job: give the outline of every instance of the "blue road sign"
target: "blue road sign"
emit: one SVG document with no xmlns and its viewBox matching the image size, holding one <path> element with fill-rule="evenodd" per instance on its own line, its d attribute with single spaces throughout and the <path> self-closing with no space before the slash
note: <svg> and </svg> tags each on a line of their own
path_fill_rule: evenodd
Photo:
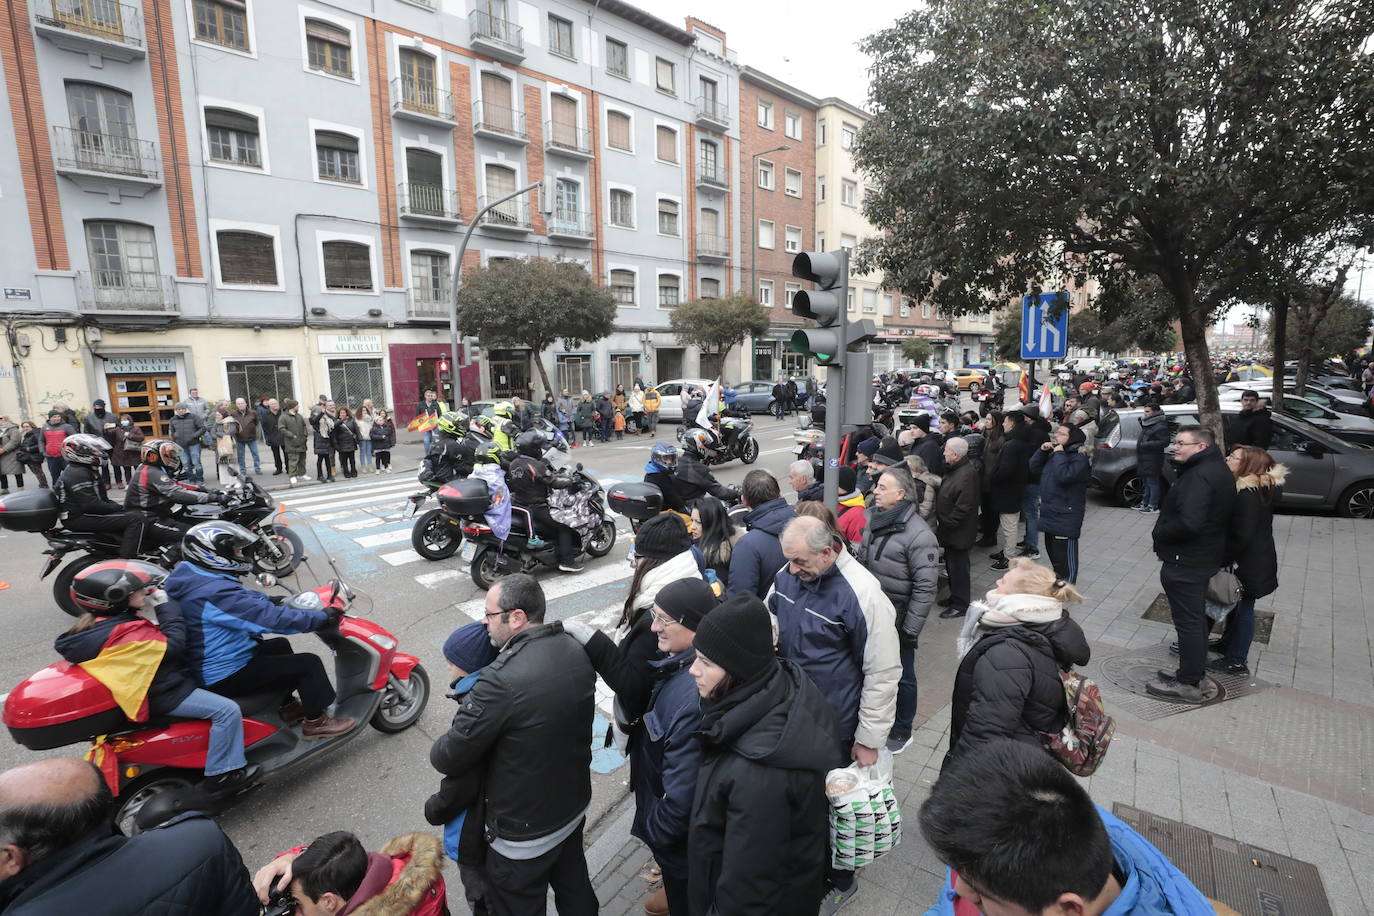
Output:
<svg viewBox="0 0 1374 916">
<path fill-rule="evenodd" d="M 1062 293 L 1045 293 L 1038 296 L 1026 296 L 1023 300 L 1023 315 L 1021 339 L 1021 358 L 1025 360 L 1048 359 L 1062 359 L 1067 353 L 1067 339 L 1068 309 L 1064 308 L 1057 318 L 1050 317 L 1057 304 L 1061 301 Z"/>
</svg>

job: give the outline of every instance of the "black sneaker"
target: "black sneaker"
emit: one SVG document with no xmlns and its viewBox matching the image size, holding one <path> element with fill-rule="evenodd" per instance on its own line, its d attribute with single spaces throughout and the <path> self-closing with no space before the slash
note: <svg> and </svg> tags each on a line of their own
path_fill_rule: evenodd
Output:
<svg viewBox="0 0 1374 916">
<path fill-rule="evenodd" d="M 1246 678 L 1250 677 L 1250 670 L 1245 662 L 1233 662 L 1223 658 L 1209 660 L 1205 667 L 1212 671 Z"/>
<path fill-rule="evenodd" d="M 560 571 L 570 573 L 579 573 L 585 570 L 585 566 L 578 561 L 574 561 L 566 564 L 560 563 L 558 567 Z"/>
<path fill-rule="evenodd" d="M 1145 685 L 1146 692 L 1153 696 L 1170 701 L 1198 705 L 1203 703 L 1205 698 L 1200 686 L 1186 684 L 1177 680 L 1167 681 L 1159 679 Z"/>
<path fill-rule="evenodd" d="M 962 617 L 967 614 L 967 608 L 960 608 L 953 606 L 946 608 L 939 613 L 939 617 L 943 619 L 952 619 Z"/>
<path fill-rule="evenodd" d="M 994 561 L 1005 560 L 1006 556 L 1005 552 L 1001 550 L 989 555 L 989 559 Z"/>
<path fill-rule="evenodd" d="M 997 558 L 990 565 L 991 569 L 1000 571 L 1009 569 L 1010 564 L 1008 560 L 1004 558 Z"/>
<path fill-rule="evenodd" d="M 261 767 L 256 764 L 250 764 L 243 767 L 207 778 L 203 786 L 206 792 L 213 798 L 217 799 L 229 797 L 251 786 L 256 780 L 261 771 Z"/>
<path fill-rule="evenodd" d="M 1030 548 L 1025 548 L 1016 554 L 1017 557 L 1026 557 L 1034 560 L 1038 560 L 1041 558 L 1041 554 L 1038 549 Z"/>
</svg>

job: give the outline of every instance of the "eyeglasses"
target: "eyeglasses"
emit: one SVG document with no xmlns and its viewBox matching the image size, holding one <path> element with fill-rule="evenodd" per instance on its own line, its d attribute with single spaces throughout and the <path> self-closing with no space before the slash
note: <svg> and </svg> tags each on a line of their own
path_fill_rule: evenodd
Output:
<svg viewBox="0 0 1374 916">
<path fill-rule="evenodd" d="M 1186 441 L 1174 439 L 1172 443 L 1176 448 L 1197 446 L 1201 444 L 1200 442 Z"/>
<path fill-rule="evenodd" d="M 651 609 L 651 613 L 652 619 L 666 629 L 670 626 L 682 623 L 679 620 L 659 614 L 658 612 Z"/>
<path fill-rule="evenodd" d="M 498 617 L 505 616 L 511 613 L 511 611 L 499 611 L 495 613 L 484 613 L 484 618 L 489 619 L 493 617 Z"/>
</svg>

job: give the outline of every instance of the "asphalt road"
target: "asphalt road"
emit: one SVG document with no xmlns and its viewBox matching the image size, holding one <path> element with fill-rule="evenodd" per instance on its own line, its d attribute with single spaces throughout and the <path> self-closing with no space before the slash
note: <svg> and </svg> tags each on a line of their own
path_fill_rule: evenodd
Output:
<svg viewBox="0 0 1374 916">
<path fill-rule="evenodd" d="M 454 627 L 480 617 L 482 596 L 458 558 L 431 564 L 409 551 L 409 525 L 399 517 L 404 496 L 416 489 L 409 472 L 280 492 L 288 508 L 303 513 L 354 586 L 373 601 L 371 616 L 398 638 L 401 650 L 420 656 L 431 677 L 433 696 L 421 720 L 404 734 L 384 735 L 369 728 L 333 753 L 248 795 L 221 817 L 221 823 L 253 869 L 277 853 L 332 830 L 350 829 L 374 849 L 396 834 L 429 829 L 420 812 L 423 801 L 437 787 L 437 776 L 427 763 L 430 744 L 450 723 L 454 707 L 446 697 L 446 671 L 439 647 Z M 0 645 L 0 690 L 6 690 L 55 658 L 51 642 L 71 621 L 52 602 L 50 582 L 38 582 L 44 544 L 41 535 L 0 531 L 0 576 L 10 587 L 0 592 L 0 612 L 6 617 L 6 637 Z M 550 596 L 550 618 L 577 616 L 604 622 L 617 612 L 627 593 L 630 569 L 626 562 L 629 524 L 622 518 L 616 548 L 578 575 L 548 574 L 541 578 Z M 601 481 L 641 479 L 651 439 L 628 437 L 623 441 L 574 450 L 573 456 Z M 617 752 L 600 748 L 607 723 L 599 717 L 595 730 L 594 797 L 588 825 L 592 825 L 627 792 L 628 766 Z M 762 455 L 754 467 L 769 469 L 784 482 L 791 453 L 793 421 L 755 417 Z M 85 744 L 47 752 L 31 752 L 8 739 L 0 740 L 0 770 L 41 757 L 84 753 Z M 722 483 L 739 483 L 749 468 L 735 461 L 715 470 Z M 311 636 L 293 637 L 298 652 L 321 647 Z M 677 427 L 664 423 L 658 438 L 672 442 Z M 603 691 L 599 706 L 609 708 Z"/>
</svg>

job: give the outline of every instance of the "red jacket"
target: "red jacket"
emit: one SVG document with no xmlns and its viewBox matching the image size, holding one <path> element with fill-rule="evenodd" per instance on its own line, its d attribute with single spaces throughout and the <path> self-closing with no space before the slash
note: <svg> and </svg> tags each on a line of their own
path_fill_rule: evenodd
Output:
<svg viewBox="0 0 1374 916">
<path fill-rule="evenodd" d="M 43 425 L 40 429 L 43 444 L 44 454 L 48 457 L 56 458 L 61 456 L 61 447 L 63 442 L 67 437 L 76 433 L 75 429 L 67 423 L 63 423 L 54 427 L 50 424 Z"/>
<path fill-rule="evenodd" d="M 838 524 L 842 533 L 850 543 L 857 544 L 861 542 L 867 521 L 864 505 L 860 496 L 858 504 L 843 508 L 838 518 Z"/>
</svg>

